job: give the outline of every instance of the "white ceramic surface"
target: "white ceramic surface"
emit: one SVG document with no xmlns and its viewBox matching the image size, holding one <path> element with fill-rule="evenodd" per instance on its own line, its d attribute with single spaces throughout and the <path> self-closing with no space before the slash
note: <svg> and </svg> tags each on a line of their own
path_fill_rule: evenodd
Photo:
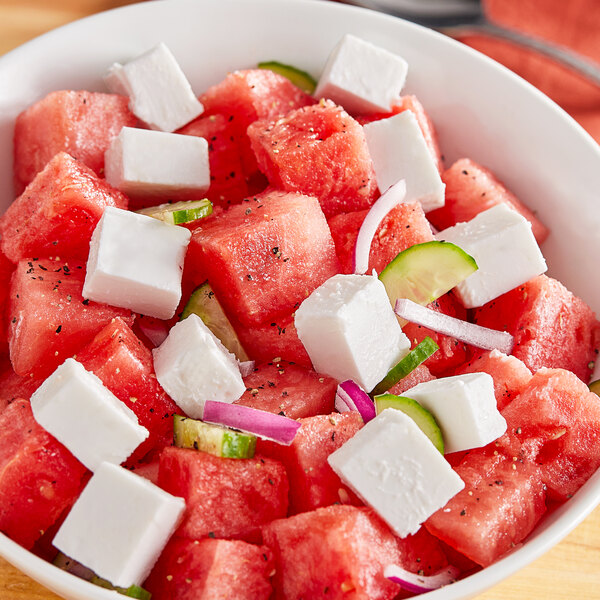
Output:
<svg viewBox="0 0 600 600">
<path fill-rule="evenodd" d="M 447 164 L 466 155 L 493 169 L 529 206 L 536 210 L 553 232 L 543 248 L 551 273 L 600 312 L 600 278 L 594 276 L 600 247 L 600 151 L 593 139 L 551 101 L 504 68 L 464 46 L 431 31 L 383 15 L 332 3 L 303 0 L 165 0 L 126 7 L 79 21 L 38 38 L 0 59 L 0 207 L 6 207 L 12 199 L 11 145 L 13 121 L 18 112 L 48 92 L 63 88 L 103 90 L 102 76 L 111 62 L 128 60 L 162 40 L 172 49 L 198 94 L 234 68 L 253 67 L 258 61 L 274 59 L 299 66 L 317 76 L 331 48 L 344 33 L 353 33 L 403 55 L 411 65 L 405 91 L 418 94 L 436 125 Z M 423 600 L 455 600 L 472 598 L 541 555 L 585 518 L 600 501 L 600 473 L 596 474 L 571 500 L 543 522 L 529 539 L 509 556 L 481 572 L 448 587 L 422 596 Z M 40 582 L 69 600 L 104 600 L 120 598 L 116 594 L 94 587 L 52 567 L 0 535 L 0 555 Z"/>
</svg>

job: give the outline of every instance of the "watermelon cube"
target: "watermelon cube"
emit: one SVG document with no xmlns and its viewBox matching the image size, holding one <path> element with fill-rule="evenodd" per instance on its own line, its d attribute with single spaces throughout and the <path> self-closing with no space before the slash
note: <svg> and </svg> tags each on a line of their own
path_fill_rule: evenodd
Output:
<svg viewBox="0 0 600 600">
<path fill-rule="evenodd" d="M 17 194 L 21 194 L 24 189 L 57 153 L 64 151 L 82 162 L 100 176 L 103 172 L 105 152 L 112 140 L 124 126 L 135 127 L 137 120 L 127 107 L 128 98 L 123 96 L 85 91 L 62 90 L 51 93 L 27 109 L 18 116 L 15 124 L 14 141 L 14 175 Z"/>
<path fill-rule="evenodd" d="M 390 394 L 401 396 L 405 391 L 414 387 L 421 383 L 435 379 L 428 368 L 425 364 L 421 364 L 402 379 L 389 390 Z"/>
<path fill-rule="evenodd" d="M 498 410 L 502 410 L 519 394 L 523 391 L 530 381 L 532 376 L 531 371 L 515 356 L 508 356 L 496 350 L 483 352 L 477 357 L 457 369 L 456 374 L 483 372 L 490 374 L 494 382 L 494 390 Z"/>
<path fill-rule="evenodd" d="M 0 415 L 0 530 L 26 548 L 30 548 L 76 499 L 82 488 L 82 479 L 87 470 L 70 452 L 35 421 L 28 401 L 20 399 L 11 403 Z"/>
<path fill-rule="evenodd" d="M 281 315 L 289 314 L 318 286 L 338 271 L 338 262 L 328 226 L 316 199 L 298 194 L 281 192 L 266 192 L 231 208 L 221 216 L 212 220 L 210 226 L 195 229 L 188 251 L 188 261 L 196 262 L 205 273 L 225 311 L 245 325 L 257 325 Z"/>
<path fill-rule="evenodd" d="M 292 364 L 284 360 L 280 360 L 258 365 L 251 374 L 244 379 L 246 390 L 240 399 L 234 403 L 286 416 L 295 419 L 333 412 L 337 386 L 337 382 L 331 378 L 317 373 L 313 370 Z"/>
<path fill-rule="evenodd" d="M 474 311 L 474 319 L 477 324 L 494 329 L 508 332 L 514 336 L 514 346 L 512 354 L 518 358 L 534 373 L 542 367 L 567 369 L 573 372 L 585 382 L 589 381 L 597 354 L 597 348 L 600 325 L 591 309 L 556 280 L 541 274 Z"/>
<path fill-rule="evenodd" d="M 234 459 L 222 458 L 200 451 L 175 447 L 166 447 L 161 454 L 159 470 L 159 485 L 168 492 L 186 500 L 186 509 L 183 520 L 177 531 L 178 536 L 196 539 L 207 537 L 234 538 L 254 542 L 259 540 L 261 525 L 286 515 L 288 503 L 288 482 L 285 470 L 281 463 L 271 458 Z"/>
<path fill-rule="evenodd" d="M 436 573 L 447 565 L 446 557 L 435 540 L 423 534 L 401 539 L 397 538 L 383 521 L 368 509 L 351 506 L 334 505 L 272 522 L 262 528 L 264 544 L 270 547 L 275 557 L 276 569 L 273 581 L 276 599 L 295 600 L 302 598 L 331 598 L 337 600 L 393 600 L 401 591 L 401 587 L 383 577 L 383 570 L 387 565 L 397 564 L 413 572 L 423 571 L 427 574 Z"/>
<path fill-rule="evenodd" d="M 533 462 L 520 460 L 514 461 L 512 457 L 495 451 L 495 443 L 485 448 L 471 451 L 455 469 L 465 484 L 465 488 L 450 500 L 446 505 L 427 520 L 425 525 L 431 533 L 481 566 L 487 566 L 502 556 L 525 538 L 533 529 L 546 510 L 544 486 L 539 468 Z"/>
<path fill-rule="evenodd" d="M 1 359 L 0 378 L 0 413 L 13 401 L 19 399 L 24 399 L 29 400 L 34 391 L 40 386 L 43 380 L 29 376 L 22 377 L 16 374 L 13 369 L 9 359 L 7 357 Z"/>
<path fill-rule="evenodd" d="M 536 462 L 539 466 L 542 481 L 554 499 L 564 500 L 575 493 L 600 465 L 600 399 L 572 373 L 561 369 L 540 369 L 525 388 L 502 412 L 508 424 L 508 432 L 496 444 L 512 455 Z"/>
<path fill-rule="evenodd" d="M 271 551 L 267 547 L 253 545 L 242 541 L 210 539 L 192 540 L 173 538 L 166 546 L 144 586 L 158 600 L 221 600 L 227 598 L 238 600 L 269 600 L 272 590 L 270 579 L 274 565 Z"/>
<path fill-rule="evenodd" d="M 261 171 L 265 173 L 271 185 L 279 189 L 299 192 L 317 197 L 327 218 L 343 212 L 362 210 L 369 207 L 376 197 L 377 189 L 373 166 L 362 127 L 340 107 L 329 101 L 323 101 L 317 105 L 298 109 L 276 120 L 262 120 L 254 122 L 247 130 Z"/>
<path fill-rule="evenodd" d="M 526 206 L 496 178 L 492 172 L 469 159 L 464 158 L 457 161 L 441 175 L 446 186 L 445 205 L 437 210 L 428 213 L 428 217 L 432 224 L 441 231 L 461 222 L 469 221 L 478 214 L 500 203 L 505 203 L 515 210 L 531 223 L 534 236 L 539 245 L 547 238 L 549 231 L 530 209 Z"/>
<path fill-rule="evenodd" d="M 156 446 L 162 447 L 171 443 L 173 435 L 173 414 L 180 411 L 157 381 L 153 365 L 152 353 L 137 337 L 130 328 L 122 319 L 117 317 L 107 324 L 77 355 L 77 360 L 89 371 L 95 374 L 112 393 L 136 414 L 140 425 L 146 428 L 150 433 L 149 437 L 139 446 L 128 460 L 129 465 Z"/>
<path fill-rule="evenodd" d="M 390 211 L 378 228 L 372 242 L 369 257 L 368 274 L 374 269 L 379 273 L 400 252 L 415 244 L 426 242 L 434 239 L 431 229 L 420 203 L 408 203 L 399 205 Z M 359 230 L 367 214 L 368 210 L 336 215 L 328 221 L 343 273 L 354 273 L 353 262 L 354 250 Z"/>
<path fill-rule="evenodd" d="M 0 250 L 0 354 L 8 353 L 7 325 L 6 314 L 11 278 L 15 268 L 15 265 L 8 259 L 4 253 Z"/>
<path fill-rule="evenodd" d="M 22 260 L 18 265 L 12 279 L 8 312 L 9 330 L 8 335 L 11 361 L 15 372 L 22 376 L 32 374 L 36 379 L 47 376 L 66 359 L 78 352 L 106 325 L 119 316 L 130 326 L 135 318 L 129 311 L 82 299 L 82 291 L 85 274 L 83 265 L 75 262 L 65 263 L 54 260 Z"/>
<path fill-rule="evenodd" d="M 62 151 L 55 156 L 35 178 L 22 194 L 11 204 L 6 212 L 0 219 L 1 246 L 4 253 L 13 262 L 32 257 L 60 257 L 64 259 L 87 260 L 92 233 L 107 205 L 127 209 L 127 198 L 98 177 L 92 170 Z"/>
</svg>

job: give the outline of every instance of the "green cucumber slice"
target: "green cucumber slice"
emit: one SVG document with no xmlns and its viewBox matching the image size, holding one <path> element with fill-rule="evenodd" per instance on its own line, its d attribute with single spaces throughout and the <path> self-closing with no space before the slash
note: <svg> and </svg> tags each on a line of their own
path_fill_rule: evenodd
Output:
<svg viewBox="0 0 600 600">
<path fill-rule="evenodd" d="M 422 305 L 427 305 L 440 297 L 478 269 L 477 264 L 473 257 L 453 243 L 435 240 L 414 245 L 399 253 L 383 270 L 379 276 L 385 287 L 392 306 L 395 306 L 396 300 L 400 298 L 405 298 Z"/>
<path fill-rule="evenodd" d="M 436 352 L 439 348 L 436 342 L 429 337 L 425 337 L 424 339 L 392 368 L 385 377 L 371 392 L 371 396 L 376 396 L 384 393 L 405 377 Z"/>
<path fill-rule="evenodd" d="M 206 282 L 193 291 L 181 314 L 180 320 L 183 320 L 193 313 L 200 317 L 205 324 L 227 349 L 236 356 L 239 361 L 243 362 L 249 360 L 248 356 L 241 343 L 233 327 L 224 312 L 209 283 Z"/>
<path fill-rule="evenodd" d="M 317 82 L 310 74 L 293 66 L 278 62 L 279 61 L 267 61 L 258 63 L 258 68 L 270 70 L 283 76 L 290 80 L 295 85 L 308 94 L 312 94 L 316 88 Z"/>
<path fill-rule="evenodd" d="M 212 212 L 213 208 L 212 203 L 206 198 L 201 200 L 182 201 L 174 203 L 167 203 L 138 210 L 137 213 L 146 215 L 173 225 L 177 225 L 186 223 L 209 216 Z"/>
<path fill-rule="evenodd" d="M 440 453 L 444 454 L 444 443 L 442 433 L 432 413 L 427 410 L 414 400 L 407 397 L 390 394 L 383 394 L 375 397 L 374 399 L 377 415 L 387 408 L 393 408 L 401 411 L 411 417 L 423 432 L 429 438 Z"/>
<path fill-rule="evenodd" d="M 141 600 L 151 600 L 152 594 L 143 588 L 137 585 L 132 585 L 127 588 L 123 588 L 114 586 L 108 581 L 95 575 L 90 581 L 93 584 L 103 588 L 115 591 L 124 596 Z"/>
<path fill-rule="evenodd" d="M 599 397 L 600 395 L 600 380 L 596 380 L 592 382 L 588 386 L 590 391 L 596 393 Z"/>
<path fill-rule="evenodd" d="M 219 457 L 230 458 L 252 458 L 255 453 L 257 437 L 253 435 L 232 430 L 228 428 L 203 422 L 178 415 L 174 415 L 174 445 L 178 447 L 200 450 Z"/>
</svg>

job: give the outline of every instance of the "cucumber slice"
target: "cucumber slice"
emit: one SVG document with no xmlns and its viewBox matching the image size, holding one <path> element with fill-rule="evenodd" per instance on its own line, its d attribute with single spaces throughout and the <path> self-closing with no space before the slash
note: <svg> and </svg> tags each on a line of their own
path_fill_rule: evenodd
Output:
<svg viewBox="0 0 600 600">
<path fill-rule="evenodd" d="M 371 392 L 371 396 L 376 396 L 384 393 L 415 369 L 422 363 L 436 352 L 439 348 L 435 341 L 429 337 L 425 337 L 422 341 L 403 358 L 390 370 L 386 376 Z"/>
<path fill-rule="evenodd" d="M 592 382 L 588 386 L 590 391 L 596 393 L 599 397 L 600 395 L 600 380 L 596 380 Z"/>
<path fill-rule="evenodd" d="M 440 297 L 478 269 L 477 264 L 473 257 L 453 243 L 436 240 L 414 245 L 399 253 L 383 270 L 379 276 L 385 287 L 393 307 L 398 298 L 405 298 L 422 305 L 427 305 Z"/>
<path fill-rule="evenodd" d="M 317 82 L 310 74 L 295 67 L 275 61 L 258 62 L 258 68 L 270 70 L 283 76 L 290 80 L 295 85 L 304 91 L 308 94 L 312 94 L 316 88 Z"/>
<path fill-rule="evenodd" d="M 174 415 L 174 445 L 178 447 L 200 450 L 219 457 L 230 458 L 252 458 L 255 453 L 257 439 L 254 435 L 236 431 L 220 426 L 206 423 L 178 415 Z"/>
<path fill-rule="evenodd" d="M 90 581 L 93 584 L 103 588 L 115 591 L 124 596 L 141 600 L 151 600 L 152 594 L 143 588 L 137 585 L 132 585 L 127 588 L 122 588 L 114 586 L 108 581 L 95 575 Z"/>
<path fill-rule="evenodd" d="M 401 411 L 411 417 L 423 432 L 429 438 L 440 453 L 444 454 L 444 443 L 442 433 L 432 413 L 427 410 L 414 400 L 407 397 L 390 394 L 382 394 L 374 398 L 377 415 L 387 408 L 393 408 Z"/>
<path fill-rule="evenodd" d="M 209 283 L 207 281 L 193 291 L 181 314 L 180 320 L 183 320 L 193 313 L 200 317 L 205 324 L 227 349 L 236 356 L 239 361 L 244 362 L 250 360 L 240 341 L 233 327 L 224 312 Z"/>
<path fill-rule="evenodd" d="M 167 203 L 138 210 L 137 213 L 146 215 L 173 225 L 177 225 L 186 223 L 209 216 L 212 212 L 212 203 L 207 198 L 202 200 L 182 201 L 174 203 Z"/>
</svg>

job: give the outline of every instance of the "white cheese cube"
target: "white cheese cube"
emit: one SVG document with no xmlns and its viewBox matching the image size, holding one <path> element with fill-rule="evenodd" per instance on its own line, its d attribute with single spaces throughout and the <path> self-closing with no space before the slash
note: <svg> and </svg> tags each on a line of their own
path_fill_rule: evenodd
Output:
<svg viewBox="0 0 600 600">
<path fill-rule="evenodd" d="M 53 540 L 53 545 L 69 557 L 79 562 L 116 586 L 125 588 L 143 583 L 175 529 L 185 508 L 184 499 L 172 496 L 147 480 L 123 468 L 104 462 L 91 479 L 74 505 Z"/>
<path fill-rule="evenodd" d="M 195 95 L 184 73 L 171 52 L 163 42 L 149 51 L 123 65 L 115 63 L 104 80 L 110 90 L 116 93 L 130 95 L 130 110 L 152 129 L 171 132 L 183 126 L 201 114 L 204 108 Z"/>
<path fill-rule="evenodd" d="M 188 229 L 167 224 L 151 217 L 112 207 L 107 207 L 92 235 L 83 292 L 84 297 L 96 301 L 130 309 L 136 312 L 161 319 L 168 319 L 173 316 L 181 297 L 181 280 L 185 255 L 191 234 Z"/>
<path fill-rule="evenodd" d="M 370 421 L 348 441 L 328 457 L 329 464 L 337 474 L 367 505 L 371 506 L 399 537 L 405 537 L 416 532 L 427 518 L 442 507 L 464 487 L 464 483 L 441 454 L 411 418 L 399 410 L 388 408 Z"/>
<path fill-rule="evenodd" d="M 137 417 L 131 410 L 103 385 L 100 379 L 75 360 L 69 358 L 53 372 L 31 397 L 31 407 L 36 421 L 67 448 L 88 469 L 94 471 L 105 461 L 116 464 L 124 462 L 138 446 L 150 435 L 147 429 L 139 425 Z"/>
<path fill-rule="evenodd" d="M 314 93 L 315 98 L 328 98 L 345 108 L 349 113 L 390 112 L 394 101 L 398 100 L 407 76 L 408 64 L 402 57 L 350 34 L 346 34 L 329 56 Z"/>
<path fill-rule="evenodd" d="M 403 395 L 416 401 L 433 414 L 442 432 L 446 452 L 449 453 L 482 447 L 497 439 L 506 432 L 507 424 L 497 407 L 492 376 L 486 373 L 471 373 L 456 376 L 437 379 L 419 384 L 403 393 Z"/>
<path fill-rule="evenodd" d="M 157 198 L 165 198 L 181 200 L 200 198 L 210 185 L 208 143 L 204 138 L 128 127 L 123 127 L 120 133 L 112 142 L 105 154 L 105 175 L 107 182 L 132 197 Z"/>
<path fill-rule="evenodd" d="M 296 311 L 295 322 L 299 337 L 306 349 L 317 372 L 326 374 L 340 381 L 352 379 L 367 391 L 372 390 L 410 349 L 410 341 L 402 331 L 392 309 L 383 284 L 375 277 L 368 275 L 346 275 L 340 274 L 332 277 L 313 292 Z"/>
<path fill-rule="evenodd" d="M 179 322 L 171 329 L 167 338 L 159 347 L 153 350 L 155 372 L 159 382 L 180 408 L 189 416 L 196 419 L 202 419 L 205 401 L 210 400 L 231 403 L 241 397 L 245 389 L 236 358 L 220 342 L 197 315 L 193 314 Z"/>
<path fill-rule="evenodd" d="M 441 207 L 445 202 L 445 186 L 441 179 L 438 169 L 414 114 L 408 109 L 394 116 L 369 123 L 364 126 L 366 141 L 372 158 L 377 181 L 380 192 L 384 193 L 388 188 L 403 178 L 406 182 L 406 191 L 405 202 L 420 202 L 425 212 Z"/>
<path fill-rule="evenodd" d="M 533 235 L 530 224 L 523 216 L 503 203 L 480 213 L 470 221 L 459 223 L 438 233 L 435 239 L 452 242 L 474 257 L 479 269 L 454 288 L 466 308 L 479 307 L 547 270 L 546 262 Z"/>
</svg>

